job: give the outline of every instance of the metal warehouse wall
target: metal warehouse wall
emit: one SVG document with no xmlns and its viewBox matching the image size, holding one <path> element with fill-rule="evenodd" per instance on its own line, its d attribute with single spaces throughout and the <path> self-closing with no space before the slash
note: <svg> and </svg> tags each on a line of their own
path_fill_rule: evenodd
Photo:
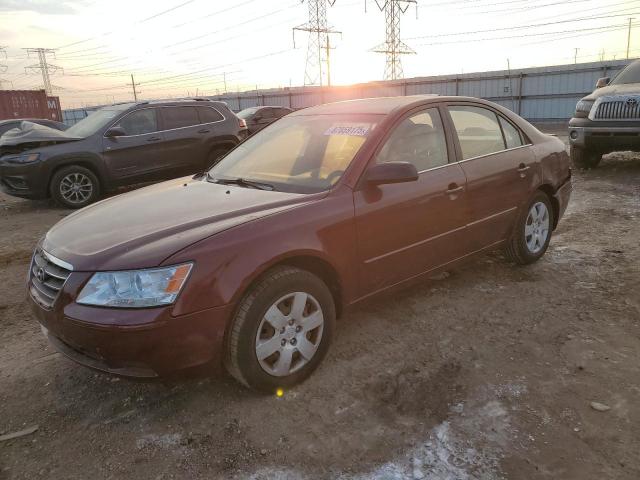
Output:
<svg viewBox="0 0 640 480">
<path fill-rule="evenodd" d="M 496 102 L 532 121 L 565 121 L 572 116 L 577 101 L 593 91 L 597 79 L 606 76 L 612 77 L 633 60 L 619 60 L 556 66 L 531 68 L 515 70 L 413 78 L 399 81 L 378 82 L 342 87 L 304 87 L 264 90 L 208 97 L 212 99 L 225 101 L 231 109 L 237 112 L 245 108 L 263 105 L 285 106 L 297 109 L 319 104 L 349 99 L 388 96 L 424 94 L 457 95 L 480 97 Z"/>
</svg>

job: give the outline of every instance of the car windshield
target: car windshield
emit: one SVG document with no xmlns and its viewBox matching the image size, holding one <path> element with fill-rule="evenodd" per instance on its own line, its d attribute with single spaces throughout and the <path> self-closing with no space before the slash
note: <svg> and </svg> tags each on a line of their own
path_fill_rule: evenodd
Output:
<svg viewBox="0 0 640 480">
<path fill-rule="evenodd" d="M 630 64 L 617 75 L 611 83 L 613 85 L 640 83 L 640 61 L 637 61 Z"/>
<path fill-rule="evenodd" d="M 209 171 L 207 177 L 209 181 L 222 182 L 237 179 L 268 185 L 270 189 L 295 193 L 313 193 L 327 190 L 338 181 L 380 119 L 380 115 L 311 115 L 303 116 L 285 117 L 247 140 L 231 152 Z"/>
<path fill-rule="evenodd" d="M 258 111 L 258 108 L 248 108 L 241 111 L 237 114 L 238 117 L 242 119 L 246 119 L 254 114 Z"/>
<path fill-rule="evenodd" d="M 85 138 L 96 133 L 101 128 L 112 121 L 124 111 L 131 107 L 130 103 L 129 105 L 116 106 L 103 108 L 90 113 L 87 117 L 81 120 L 66 130 L 66 133 L 72 137 Z"/>
</svg>

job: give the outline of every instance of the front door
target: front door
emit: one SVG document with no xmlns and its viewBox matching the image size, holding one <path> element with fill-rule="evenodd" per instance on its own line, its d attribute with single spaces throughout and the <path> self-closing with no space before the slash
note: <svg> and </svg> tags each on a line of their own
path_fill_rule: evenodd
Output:
<svg viewBox="0 0 640 480">
<path fill-rule="evenodd" d="M 158 179 L 158 171 L 162 168 L 163 160 L 163 133 L 159 131 L 157 112 L 157 108 L 143 108 L 127 114 L 112 126 L 122 128 L 126 135 L 108 138 L 103 138 L 103 157 L 108 169 L 115 179 L 125 182 L 144 181 L 152 181 Z"/>
<path fill-rule="evenodd" d="M 469 199 L 469 234 L 473 241 L 475 250 L 490 246 L 508 238 L 519 210 L 531 195 L 535 187 L 536 172 L 539 167 L 523 132 L 501 115 L 491 109 L 471 104 L 462 104 L 448 106 L 462 160 L 460 164 L 466 176 Z"/>
<path fill-rule="evenodd" d="M 356 226 L 358 237 L 360 294 L 364 296 L 393 285 L 445 264 L 466 254 L 468 241 L 465 231 L 467 217 L 465 208 L 466 196 L 466 179 L 461 167 L 453 161 L 455 156 L 449 155 L 452 145 L 447 142 L 440 109 L 433 107 L 409 114 L 395 126 L 372 161 L 378 163 L 397 161 L 406 161 L 414 164 L 419 173 L 418 181 L 377 186 L 366 185 L 354 193 Z"/>
</svg>

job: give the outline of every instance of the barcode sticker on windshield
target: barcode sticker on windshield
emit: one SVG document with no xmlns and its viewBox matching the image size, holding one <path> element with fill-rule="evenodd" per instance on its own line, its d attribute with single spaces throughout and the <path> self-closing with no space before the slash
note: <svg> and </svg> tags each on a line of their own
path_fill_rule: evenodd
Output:
<svg viewBox="0 0 640 480">
<path fill-rule="evenodd" d="M 358 126 L 332 126 L 323 134 L 328 136 L 331 135 L 354 136 L 367 136 L 369 129 L 368 127 Z"/>
</svg>

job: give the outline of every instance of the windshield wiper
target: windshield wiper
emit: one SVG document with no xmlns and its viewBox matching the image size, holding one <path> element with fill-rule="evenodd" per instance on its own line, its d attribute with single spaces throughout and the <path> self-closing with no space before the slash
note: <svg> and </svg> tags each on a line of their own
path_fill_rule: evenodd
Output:
<svg viewBox="0 0 640 480">
<path fill-rule="evenodd" d="M 241 178 L 215 178 L 209 177 L 209 180 L 220 184 L 231 185 L 229 184 L 245 187 L 253 188 L 262 190 L 273 191 L 274 189 L 273 185 L 266 183 L 257 182 Z"/>
</svg>

